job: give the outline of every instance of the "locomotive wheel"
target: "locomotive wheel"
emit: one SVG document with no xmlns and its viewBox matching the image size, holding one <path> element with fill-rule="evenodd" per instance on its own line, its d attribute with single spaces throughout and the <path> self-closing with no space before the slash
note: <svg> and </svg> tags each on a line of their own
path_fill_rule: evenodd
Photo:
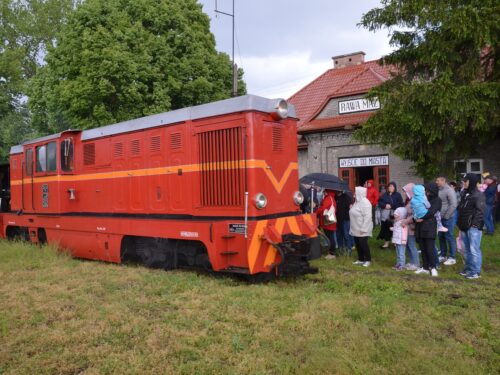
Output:
<svg viewBox="0 0 500 375">
<path fill-rule="evenodd" d="M 127 236 L 123 238 L 121 248 L 121 258 L 122 262 L 137 262 L 152 268 L 161 268 L 167 270 L 178 268 L 196 268 L 211 272 L 212 268 L 206 249 L 202 243 L 198 241 L 193 241 L 158 238 L 142 237 Z"/>
<path fill-rule="evenodd" d="M 149 267 L 154 268 L 161 268 L 170 269 L 174 268 L 175 261 L 173 252 L 169 252 L 166 246 L 162 246 L 164 241 L 159 240 L 161 239 L 149 238 L 138 238 L 135 242 L 136 246 L 136 250 L 142 262 Z"/>
</svg>

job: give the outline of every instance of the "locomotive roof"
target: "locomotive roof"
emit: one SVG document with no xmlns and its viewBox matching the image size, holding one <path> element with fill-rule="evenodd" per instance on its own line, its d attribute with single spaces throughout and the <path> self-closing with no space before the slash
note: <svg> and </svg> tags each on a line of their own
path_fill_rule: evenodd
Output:
<svg viewBox="0 0 500 375">
<path fill-rule="evenodd" d="M 205 104 L 185 108 L 139 118 L 97 128 L 82 131 L 81 136 L 82 141 L 145 129 L 192 120 L 245 111 L 256 111 L 269 113 L 275 111 L 278 99 L 270 99 L 254 95 L 246 95 L 237 97 Z M 10 151 L 10 154 L 23 153 L 23 145 L 57 138 L 63 133 L 58 133 L 25 142 L 19 145 L 13 146 Z M 289 103 L 288 112 L 289 117 L 295 117 L 296 115 L 294 106 Z"/>
</svg>

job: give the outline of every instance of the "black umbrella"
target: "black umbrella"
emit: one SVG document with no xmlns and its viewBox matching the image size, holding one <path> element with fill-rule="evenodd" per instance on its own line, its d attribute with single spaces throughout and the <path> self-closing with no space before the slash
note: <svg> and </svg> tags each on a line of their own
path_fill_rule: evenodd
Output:
<svg viewBox="0 0 500 375">
<path fill-rule="evenodd" d="M 341 191 L 348 191 L 349 189 L 348 184 L 335 175 L 323 173 L 311 173 L 300 178 L 300 183 L 304 184 L 317 186 L 323 188 L 330 190 Z"/>
</svg>

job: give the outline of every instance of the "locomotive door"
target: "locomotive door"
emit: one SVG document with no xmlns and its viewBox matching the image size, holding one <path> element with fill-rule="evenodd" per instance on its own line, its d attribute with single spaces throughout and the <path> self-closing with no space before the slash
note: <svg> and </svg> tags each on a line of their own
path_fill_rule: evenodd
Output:
<svg viewBox="0 0 500 375">
<path fill-rule="evenodd" d="M 22 209 L 27 210 L 33 211 L 35 209 L 34 200 L 34 192 L 33 169 L 34 161 L 33 148 L 26 148 L 24 156 L 24 162 L 22 165 Z"/>
<path fill-rule="evenodd" d="M 171 171 L 167 174 L 169 198 L 168 203 L 171 210 L 177 212 L 185 212 L 191 203 L 191 193 L 189 177 L 190 173 L 186 173 L 187 155 L 185 136 L 185 131 L 181 128 L 177 127 L 172 129 L 167 129 L 167 163 Z"/>
</svg>

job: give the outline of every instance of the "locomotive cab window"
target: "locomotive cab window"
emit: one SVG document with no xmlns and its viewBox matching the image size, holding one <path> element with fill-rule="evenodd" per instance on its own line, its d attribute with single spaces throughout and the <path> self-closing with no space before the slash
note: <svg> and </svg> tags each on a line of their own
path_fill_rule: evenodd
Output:
<svg viewBox="0 0 500 375">
<path fill-rule="evenodd" d="M 74 151 L 73 142 L 72 138 L 66 138 L 61 142 L 60 147 L 60 156 L 61 170 L 64 172 L 72 172 L 74 167 Z"/>
<path fill-rule="evenodd" d="M 27 149 L 25 155 L 25 165 L 26 171 L 25 169 L 26 176 L 32 176 L 33 174 L 33 150 L 31 149 Z"/>
<path fill-rule="evenodd" d="M 48 144 L 36 147 L 36 172 L 40 173 L 47 172 L 55 172 L 57 168 L 56 159 L 56 142 L 50 142 Z"/>
</svg>

